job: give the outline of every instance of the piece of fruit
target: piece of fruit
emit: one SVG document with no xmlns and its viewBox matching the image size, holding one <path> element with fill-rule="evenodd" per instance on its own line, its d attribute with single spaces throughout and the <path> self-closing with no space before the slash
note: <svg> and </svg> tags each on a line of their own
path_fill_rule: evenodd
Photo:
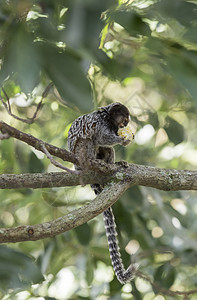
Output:
<svg viewBox="0 0 197 300">
<path fill-rule="evenodd" d="M 131 142 L 134 138 L 134 133 L 132 131 L 130 124 L 127 125 L 127 126 L 123 128 L 119 128 L 118 133 L 119 136 L 124 138 L 126 140 L 130 140 Z"/>
</svg>

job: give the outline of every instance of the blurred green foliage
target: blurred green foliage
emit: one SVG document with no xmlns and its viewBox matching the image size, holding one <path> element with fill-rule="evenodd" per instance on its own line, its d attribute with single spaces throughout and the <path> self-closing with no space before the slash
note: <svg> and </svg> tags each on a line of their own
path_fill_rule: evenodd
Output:
<svg viewBox="0 0 197 300">
<path fill-rule="evenodd" d="M 52 81 L 55 86 L 44 100 L 44 105 L 37 119 L 31 126 L 8 116 L 3 106 L 0 107 L 0 119 L 45 141 L 65 148 L 68 129 L 72 121 L 81 114 L 114 101 L 119 101 L 128 106 L 134 126 L 137 130 L 135 141 L 126 148 L 116 145 L 116 159 L 130 162 L 167 168 L 188 169 L 196 169 L 197 163 L 196 113 L 197 77 L 197 1 L 173 0 L 138 0 L 131 1 L 91 0 L 2 0 L 0 4 L 0 81 L 10 99 L 13 113 L 23 118 L 32 116 L 46 86 Z M 14 245 L 0 246 L 0 298 L 5 299 L 87 299 L 155 299 L 156 294 L 161 293 L 159 289 L 152 289 L 149 284 L 139 279 L 122 287 L 114 277 L 109 256 L 102 215 L 94 220 L 60 236 L 42 241 L 18 243 Z M 131 250 L 136 249 L 135 258 L 140 263 L 141 269 L 163 288 L 168 289 L 172 286 L 174 290 L 196 288 L 197 282 L 196 276 L 197 220 L 196 193 L 187 191 L 164 192 L 144 187 L 131 187 L 114 206 L 121 251 L 125 265 L 129 265 Z M 40 223 L 54 219 L 87 202 L 95 197 L 89 187 L 34 190 L 0 190 L 0 227 L 8 227 Z M 42 154 L 14 139 L 0 141 L 0 173 L 44 172 L 56 170 Z M 1 93 L 2 98 L 6 101 L 5 94 Z M 196 299 L 194 294 L 190 299 Z"/>
</svg>

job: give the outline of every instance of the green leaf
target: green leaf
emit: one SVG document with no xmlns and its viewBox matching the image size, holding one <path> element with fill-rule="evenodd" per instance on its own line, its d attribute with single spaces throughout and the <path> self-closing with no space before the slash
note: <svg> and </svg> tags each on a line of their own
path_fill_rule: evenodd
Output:
<svg viewBox="0 0 197 300">
<path fill-rule="evenodd" d="M 91 252 L 94 258 L 98 259 L 96 260 L 100 260 L 109 266 L 110 262 L 109 250 L 107 246 L 105 247 L 93 246 L 95 247 L 91 247 Z M 107 239 L 106 241 L 106 246 L 107 244 Z"/>
<path fill-rule="evenodd" d="M 188 50 L 179 44 L 175 43 L 172 43 L 171 39 L 160 40 L 159 38 L 149 38 L 145 44 L 146 47 L 151 50 L 151 54 L 154 58 L 158 58 L 158 62 L 162 65 L 164 70 L 169 74 L 186 90 L 195 101 L 197 101 L 196 95 L 197 93 L 197 87 L 196 83 L 197 79 L 197 55 L 196 51 Z"/>
<path fill-rule="evenodd" d="M 154 281 L 158 283 L 161 286 L 167 289 L 169 289 L 172 285 L 174 282 L 176 275 L 176 271 L 174 267 L 171 264 L 167 263 L 163 265 L 162 265 L 159 267 L 157 269 L 154 276 Z M 157 291 L 154 287 L 155 292 L 158 293 L 159 291 L 159 290 Z"/>
<path fill-rule="evenodd" d="M 29 168 L 28 168 L 30 173 L 40 173 L 44 171 L 44 169 L 45 169 L 43 164 L 41 160 L 39 159 L 38 158 L 32 151 L 29 156 Z"/>
<path fill-rule="evenodd" d="M 89 255 L 87 256 L 86 271 L 86 279 L 89 286 L 92 282 L 94 278 L 94 267 L 91 255 Z"/>
<path fill-rule="evenodd" d="M 47 270 L 50 265 L 50 261 L 52 260 L 52 255 L 54 251 L 56 245 L 56 241 L 55 239 L 51 239 L 47 245 L 45 245 L 45 249 L 43 251 L 39 256 L 37 260 L 37 264 L 41 269 L 43 273 L 46 273 Z"/>
<path fill-rule="evenodd" d="M 91 228 L 89 224 L 86 223 L 74 229 L 75 232 L 80 243 L 85 246 L 85 245 L 89 244 L 89 243 L 91 239 L 92 234 L 91 233 Z"/>
<path fill-rule="evenodd" d="M 133 36 L 140 36 L 138 35 L 150 36 L 151 32 L 150 28 L 149 27 L 135 11 L 129 10 L 131 11 L 122 10 L 116 11 L 110 14 L 110 19 L 119 24 L 127 30 L 129 34 L 130 34 Z"/>
<path fill-rule="evenodd" d="M 159 123 L 158 114 L 156 112 L 152 113 L 150 111 L 149 116 L 149 123 L 155 128 L 153 129 L 158 129 L 159 125 Z"/>
<path fill-rule="evenodd" d="M 12 80 L 6 80 L 4 84 L 3 85 L 4 90 L 5 90 L 7 95 L 9 95 L 9 98 L 13 97 L 18 93 L 20 92 L 20 87 L 19 85 L 15 85 L 17 84 Z M 1 93 L 3 98 L 5 99 L 3 100 L 8 100 L 5 97 L 4 93 L 3 92 Z"/>
<path fill-rule="evenodd" d="M 124 202 L 123 200 L 122 204 L 127 211 L 129 213 L 133 213 L 133 211 L 143 205 L 143 196 L 141 191 L 139 187 L 138 186 L 134 186 L 130 188 L 125 192 L 124 196 Z"/>
<path fill-rule="evenodd" d="M 113 206 L 113 209 L 117 226 L 118 230 L 126 232 L 129 237 L 131 237 L 133 234 L 133 224 L 130 212 L 124 207 L 122 203 L 118 202 Z"/>
<path fill-rule="evenodd" d="M 112 77 L 112 79 L 117 79 L 122 81 L 123 80 L 131 74 L 133 63 L 132 59 L 129 60 L 129 62 L 127 58 L 125 61 L 125 58 L 120 56 L 119 58 L 118 56 L 115 58 L 110 58 L 101 50 L 99 49 L 95 51 L 92 51 L 92 53 L 97 61 L 101 66 L 103 69 L 104 73 L 107 73 L 107 75 Z"/>
<path fill-rule="evenodd" d="M 196 86 L 197 78 L 197 53 L 193 51 L 189 51 L 183 48 L 182 48 L 174 50 L 172 53 L 168 53 L 168 54 L 166 58 L 166 62 L 167 64 L 166 69 L 170 74 L 174 76 L 177 81 L 188 91 L 195 101 L 197 101 L 196 94 L 197 96 L 197 84 Z"/>
<path fill-rule="evenodd" d="M 155 5 L 151 6 L 150 5 L 150 9 L 154 15 L 156 14 L 158 18 L 162 21 L 166 22 L 169 18 L 173 18 L 185 26 L 187 26 L 191 24 L 193 20 L 196 21 L 197 17 L 197 7 L 195 3 L 191 3 L 183 0 L 172 0 L 174 1 L 168 0 L 159 0 Z"/>
<path fill-rule="evenodd" d="M 14 30 L 12 29 L 11 33 L 6 45 L 6 52 L 2 67 L 0 73 L 0 82 L 2 82 L 7 76 L 11 76 L 14 72 L 18 75 L 16 77 L 18 80 L 18 82 L 23 92 L 27 93 L 32 91 L 34 87 L 35 87 L 39 80 L 39 74 L 40 70 L 39 63 L 39 55 L 34 45 L 32 35 L 26 30 L 25 26 L 17 25 Z"/>
<path fill-rule="evenodd" d="M 65 34 L 65 38 L 66 44 L 68 44 L 74 48 L 89 47 L 97 49 L 99 46 L 99 36 L 102 30 L 103 26 L 103 21 L 100 14 L 108 8 L 107 3 L 111 1 L 102 0 L 102 1 L 98 0 L 94 0 L 94 4 L 90 1 L 69 1 L 69 8 L 66 14 L 65 26 L 66 26 Z"/>
<path fill-rule="evenodd" d="M 190 246 L 188 246 L 189 248 L 184 251 L 182 251 L 182 252 L 178 254 L 181 259 L 181 262 L 182 264 L 192 266 L 196 264 L 197 257 L 197 253 L 195 247 L 195 246 L 190 248 Z M 188 230 L 190 229 L 189 227 Z"/>
<path fill-rule="evenodd" d="M 113 294 L 111 295 L 116 294 L 119 300 L 120 298 L 121 300 L 121 295 L 119 294 L 122 287 L 122 286 L 118 280 L 117 279 L 115 275 L 114 274 L 114 279 L 110 282 L 109 287 L 110 285 L 110 294 Z"/>
<path fill-rule="evenodd" d="M 2 141 L 2 142 L 0 146 L 1 154 L 1 161 L 5 161 L 6 163 L 6 167 L 4 171 L 5 173 L 9 173 L 14 171 L 15 161 L 16 163 L 16 157 L 14 149 L 14 141 L 10 139 Z"/>
<path fill-rule="evenodd" d="M 164 128 L 167 133 L 170 140 L 176 145 L 184 141 L 184 127 L 179 123 L 170 117 L 168 115 L 165 120 L 166 122 Z"/>
<path fill-rule="evenodd" d="M 162 57 L 160 56 L 164 49 L 168 49 L 169 47 L 172 43 L 170 42 L 166 39 L 167 40 L 162 40 L 158 38 L 154 37 L 149 37 L 145 43 L 144 46 L 149 49 L 151 50 L 151 54 L 157 57 Z"/>
<path fill-rule="evenodd" d="M 186 33 L 184 34 L 183 38 L 190 42 L 195 43 L 196 45 L 197 41 L 197 26 L 195 25 L 192 27 L 188 28 Z"/>
<path fill-rule="evenodd" d="M 131 283 L 132 287 L 132 293 L 135 299 L 136 300 L 143 300 L 144 297 L 143 296 L 139 291 L 136 286 L 134 279 Z"/>
<path fill-rule="evenodd" d="M 22 253 L 5 246 L 0 246 L 0 288 L 4 291 L 11 289 L 13 290 L 18 288 L 22 288 L 38 283 L 43 282 L 44 278 L 41 273 L 37 266 L 33 260 L 33 259 Z"/>
<path fill-rule="evenodd" d="M 85 111 L 90 111 L 93 107 L 90 84 L 86 76 L 82 70 L 80 59 L 79 59 L 68 51 L 60 53 L 58 48 L 53 47 L 46 45 L 41 47 L 43 56 L 44 68 L 48 75 L 55 85 L 62 98 L 63 103 L 72 107 L 77 106 L 80 110 Z"/>
</svg>

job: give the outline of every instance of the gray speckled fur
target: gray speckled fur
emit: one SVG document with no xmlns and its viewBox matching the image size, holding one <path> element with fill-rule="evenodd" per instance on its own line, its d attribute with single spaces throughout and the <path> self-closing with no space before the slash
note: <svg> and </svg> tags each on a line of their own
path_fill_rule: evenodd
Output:
<svg viewBox="0 0 197 300">
<path fill-rule="evenodd" d="M 68 134 L 68 147 L 69 151 L 74 152 L 75 147 L 79 139 L 91 139 L 95 146 L 111 146 L 122 143 L 123 139 L 115 134 L 110 128 L 109 123 L 109 110 L 112 105 L 110 105 L 105 107 L 98 111 L 92 112 L 92 113 L 81 116 L 75 120 L 72 124 Z"/>
</svg>

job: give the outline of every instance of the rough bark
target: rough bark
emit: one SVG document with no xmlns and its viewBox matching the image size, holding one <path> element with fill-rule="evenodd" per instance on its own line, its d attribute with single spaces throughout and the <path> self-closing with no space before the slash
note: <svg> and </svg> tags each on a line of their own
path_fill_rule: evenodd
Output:
<svg viewBox="0 0 197 300">
<path fill-rule="evenodd" d="M 3 189 L 30 188 L 34 189 L 41 188 L 61 187 L 68 186 L 74 186 L 82 184 L 103 183 L 113 181 L 119 181 L 122 179 L 126 179 L 133 184 L 151 187 L 158 189 L 167 191 L 184 190 L 197 190 L 197 171 L 183 170 L 166 169 L 134 164 L 128 164 L 127 168 L 115 165 L 108 165 L 108 171 L 104 173 L 94 171 L 90 171 L 85 174 L 78 175 L 64 172 L 42 173 L 13 174 L 4 174 L 0 175 L 0 188 Z"/>
</svg>

